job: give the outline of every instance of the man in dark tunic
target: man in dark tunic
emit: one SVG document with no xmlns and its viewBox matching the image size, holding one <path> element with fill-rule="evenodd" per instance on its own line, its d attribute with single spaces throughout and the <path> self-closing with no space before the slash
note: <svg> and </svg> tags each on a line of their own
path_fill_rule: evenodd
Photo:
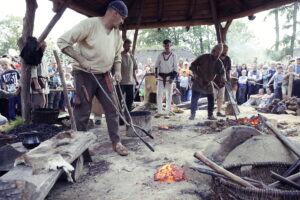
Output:
<svg viewBox="0 0 300 200">
<path fill-rule="evenodd" d="M 200 56 L 191 64 L 190 69 L 193 72 L 192 87 L 191 113 L 190 120 L 194 120 L 196 114 L 198 98 L 203 97 L 207 97 L 208 103 L 208 120 L 213 120 L 217 119 L 213 116 L 214 102 L 213 84 L 212 82 L 218 74 L 221 78 L 221 81 L 225 82 L 225 71 L 222 62 L 219 58 L 222 52 L 223 48 L 223 44 L 217 44 L 212 50 L 210 54 L 204 54 Z"/>
</svg>

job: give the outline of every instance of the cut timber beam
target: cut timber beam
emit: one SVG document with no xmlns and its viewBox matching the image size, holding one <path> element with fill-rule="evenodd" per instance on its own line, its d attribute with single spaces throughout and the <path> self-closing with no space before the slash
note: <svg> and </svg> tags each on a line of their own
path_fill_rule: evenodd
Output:
<svg viewBox="0 0 300 200">
<path fill-rule="evenodd" d="M 217 16 L 217 12 L 215 0 L 210 0 L 211 11 L 213 20 L 215 26 L 216 32 L 218 43 L 221 43 L 222 41 L 221 30 L 221 26 Z"/>
<path fill-rule="evenodd" d="M 33 169 L 30 167 L 22 165 L 18 165 L 0 178 L 0 199 L 28 200 L 43 200 L 51 189 L 63 171 L 59 169 L 55 171 L 49 171 L 48 173 L 40 174 L 33 175 Z M 66 145 L 69 152 L 73 152 L 67 156 L 63 157 L 67 162 L 71 163 L 86 151 L 92 143 L 96 140 L 96 136 L 90 132 L 75 132 L 74 136 L 69 144 Z M 44 142 L 41 145 L 46 142 L 51 143 L 52 138 Z M 34 149 L 30 151 L 32 151 L 39 148 L 38 146 Z"/>
</svg>

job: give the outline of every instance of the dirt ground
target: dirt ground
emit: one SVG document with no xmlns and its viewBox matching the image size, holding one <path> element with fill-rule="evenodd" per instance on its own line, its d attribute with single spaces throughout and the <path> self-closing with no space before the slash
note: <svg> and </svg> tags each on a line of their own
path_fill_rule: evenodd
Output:
<svg viewBox="0 0 300 200">
<path fill-rule="evenodd" d="M 108 137 L 105 120 L 103 120 L 101 126 L 92 130 L 97 135 L 98 139 L 91 149 L 93 154 L 93 162 L 85 166 L 83 175 L 76 183 L 72 184 L 62 181 L 57 182 L 46 199 L 51 200 L 113 200 L 117 199 L 128 200 L 138 200 L 142 199 L 153 200 L 174 200 L 213 199 L 211 189 L 203 183 L 197 181 L 197 173 L 187 173 L 188 180 L 170 183 L 161 183 L 154 180 L 154 174 L 158 168 L 168 163 L 174 163 L 180 166 L 198 166 L 198 161 L 192 156 L 196 152 L 202 152 L 218 133 L 208 133 L 204 131 L 205 127 L 196 126 L 196 123 L 206 121 L 207 111 L 201 110 L 197 111 L 196 119 L 192 121 L 188 120 L 189 110 L 185 110 L 184 113 L 177 114 L 169 119 L 160 118 L 158 119 L 152 118 L 153 135 L 156 139 L 145 138 L 154 148 L 156 152 L 151 152 L 139 139 L 132 137 L 126 137 L 126 131 L 124 126 L 120 127 L 124 145 L 128 147 L 130 151 L 130 155 L 126 157 L 121 157 L 112 151 L 111 144 Z M 291 126 L 295 126 L 300 122 L 299 117 L 291 115 L 262 114 L 269 119 L 273 119 L 277 122 L 287 121 Z M 241 111 L 240 117 L 250 117 L 258 114 L 252 107 L 240 107 Z M 183 125 L 183 128 L 165 131 L 158 130 L 157 127 L 163 125 Z M 300 136 L 289 137 L 289 139 L 300 142 Z"/>
</svg>

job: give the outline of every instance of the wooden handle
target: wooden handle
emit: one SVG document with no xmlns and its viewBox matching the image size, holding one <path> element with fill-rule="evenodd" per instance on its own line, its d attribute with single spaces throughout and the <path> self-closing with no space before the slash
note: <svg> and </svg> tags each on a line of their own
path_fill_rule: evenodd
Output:
<svg viewBox="0 0 300 200">
<path fill-rule="evenodd" d="M 269 122 L 263 117 L 260 118 L 262 118 L 262 122 L 270 129 L 283 144 L 287 147 L 296 155 L 300 158 L 300 153 L 299 149 L 296 148 L 287 137 L 286 137 L 277 129 Z"/>
<path fill-rule="evenodd" d="M 207 158 L 203 155 L 199 153 L 195 152 L 194 157 L 196 158 L 214 170 L 219 173 L 224 175 L 229 178 L 233 181 L 241 185 L 246 187 L 255 188 L 253 185 L 248 182 L 244 180 L 238 176 L 228 171 L 222 167 L 218 166 L 217 164 Z"/>
</svg>

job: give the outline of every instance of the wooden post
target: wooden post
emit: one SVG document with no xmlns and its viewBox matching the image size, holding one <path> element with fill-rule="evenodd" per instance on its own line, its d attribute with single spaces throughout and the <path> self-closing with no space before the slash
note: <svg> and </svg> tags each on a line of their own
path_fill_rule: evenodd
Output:
<svg viewBox="0 0 300 200">
<path fill-rule="evenodd" d="M 217 12 L 216 7 L 215 0 L 210 0 L 211 11 L 213 19 L 216 32 L 217 38 L 218 43 L 221 43 L 222 42 L 221 29 L 221 25 L 217 17 Z"/>
<path fill-rule="evenodd" d="M 290 98 L 292 96 L 292 92 L 293 86 L 294 75 L 289 75 L 288 89 L 288 93 L 287 97 Z"/>
<path fill-rule="evenodd" d="M 127 37 L 127 29 L 123 29 L 122 32 L 122 36 L 123 42 Z"/>
<path fill-rule="evenodd" d="M 227 37 L 226 39 L 227 32 L 232 22 L 232 20 L 228 20 L 230 21 L 227 21 L 225 27 L 222 27 L 221 23 L 220 25 L 221 33 L 222 43 L 226 43 Z"/>
<path fill-rule="evenodd" d="M 133 44 L 132 49 L 132 53 L 134 56 L 135 52 L 136 46 L 138 34 L 139 29 L 142 17 L 142 15 L 144 4 L 144 0 L 142 0 L 140 3 L 140 9 L 139 16 L 137 22 L 136 28 L 135 30 Z"/>
<path fill-rule="evenodd" d="M 31 66 L 27 65 L 24 61 L 25 60 L 21 59 L 22 64 L 21 73 L 22 74 L 21 79 L 21 87 L 22 85 L 21 94 L 21 101 L 22 117 L 25 124 L 29 124 L 31 121 L 31 103 L 30 92 L 31 70 Z M 20 39 L 19 37 L 18 44 L 20 51 L 22 50 L 26 42 L 27 38 L 33 34 L 34 23 L 36 8 L 37 10 L 37 4 L 36 0 L 26 0 L 26 11 L 25 15 L 23 19 L 23 29 L 21 38 Z"/>
<path fill-rule="evenodd" d="M 73 130 L 77 131 L 75 120 L 74 114 L 73 113 L 73 109 L 71 107 L 70 100 L 68 96 L 67 86 L 65 80 L 64 74 L 62 68 L 61 63 L 56 50 L 53 51 L 54 55 L 58 68 L 58 69 L 60 76 L 63 88 L 63 92 L 67 105 L 68 112 L 71 120 L 71 125 Z"/>
</svg>

